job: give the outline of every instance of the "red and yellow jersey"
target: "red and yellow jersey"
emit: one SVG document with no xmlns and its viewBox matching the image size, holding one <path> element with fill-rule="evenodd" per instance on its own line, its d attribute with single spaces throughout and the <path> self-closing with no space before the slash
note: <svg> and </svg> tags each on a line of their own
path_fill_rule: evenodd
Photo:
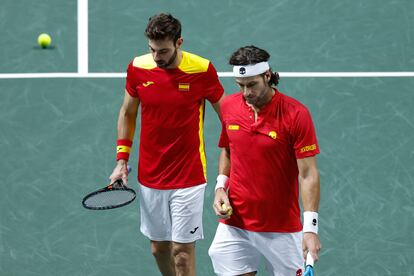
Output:
<svg viewBox="0 0 414 276">
<path fill-rule="evenodd" d="M 230 158 L 231 166 L 229 186 L 229 197 L 233 210 L 233 215 L 227 220 L 222 220 L 221 222 L 246 230 L 258 232 L 297 232 L 302 230 L 298 197 L 299 192 L 297 159 L 313 156 L 319 153 L 318 145 L 312 120 L 309 112 L 306 107 L 296 100 L 281 93 L 275 89 L 275 94 L 270 102 L 259 111 L 255 122 L 253 110 L 246 103 L 241 93 L 230 95 L 223 102 L 221 107 L 223 126 L 219 143 L 220 147 L 230 148 Z"/>
<path fill-rule="evenodd" d="M 182 51 L 182 61 L 178 67 L 173 69 L 162 69 L 156 66 L 151 54 L 144 55 L 136 58 L 129 64 L 127 72 L 126 87 L 127 92 L 133 97 L 138 97 L 141 105 L 141 126 L 138 173 L 138 179 L 140 183 L 148 187 L 158 189 L 174 189 L 195 186 L 206 182 L 206 159 L 204 147 L 203 133 L 205 98 L 214 104 L 220 99 L 224 92 L 215 69 L 210 61 L 190 53 Z"/>
</svg>

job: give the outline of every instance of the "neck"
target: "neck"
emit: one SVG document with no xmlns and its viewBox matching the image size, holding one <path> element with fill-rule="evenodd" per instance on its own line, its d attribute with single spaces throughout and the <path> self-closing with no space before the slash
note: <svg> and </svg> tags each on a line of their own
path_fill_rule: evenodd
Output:
<svg viewBox="0 0 414 276">
<path fill-rule="evenodd" d="M 182 51 L 179 49 L 177 49 L 177 54 L 175 59 L 171 65 L 166 68 L 170 69 L 177 68 L 180 64 L 182 60 Z"/>
</svg>

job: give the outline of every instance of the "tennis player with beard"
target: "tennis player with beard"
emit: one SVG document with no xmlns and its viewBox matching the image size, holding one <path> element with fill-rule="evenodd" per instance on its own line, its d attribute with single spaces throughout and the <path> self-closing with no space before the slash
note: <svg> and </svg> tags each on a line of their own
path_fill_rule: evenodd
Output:
<svg viewBox="0 0 414 276">
<path fill-rule="evenodd" d="M 319 149 L 311 116 L 307 108 L 298 101 L 282 93 L 276 88 L 279 78 L 277 73 L 272 72 L 268 62 L 270 55 L 264 50 L 254 46 L 247 46 L 239 49 L 232 54 L 229 62 L 233 67 L 234 78 L 242 91 L 226 97 L 221 105 L 222 129 L 219 145 L 222 149 L 219 161 L 219 173 L 213 206 L 216 214 L 221 218 L 209 252 L 216 275 L 256 275 L 261 258 L 265 259 L 266 268 L 271 275 L 296 276 L 302 275 L 304 267 L 304 257 L 309 251 L 314 260 L 318 260 L 318 252 L 321 247 L 318 234 L 318 212 L 320 193 L 320 182 L 316 159 Z M 299 190 L 304 209 L 302 225 L 299 201 Z"/>
</svg>

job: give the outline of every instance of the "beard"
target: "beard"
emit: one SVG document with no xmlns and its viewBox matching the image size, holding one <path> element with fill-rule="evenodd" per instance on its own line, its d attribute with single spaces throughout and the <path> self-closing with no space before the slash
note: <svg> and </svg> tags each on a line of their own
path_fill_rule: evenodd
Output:
<svg viewBox="0 0 414 276">
<path fill-rule="evenodd" d="M 272 91 L 273 90 L 269 91 L 268 88 L 264 88 L 258 95 L 248 97 L 244 96 L 245 101 L 249 104 L 255 107 L 260 108 L 261 108 L 268 103 L 273 96 Z"/>
<path fill-rule="evenodd" d="M 177 56 L 177 55 L 178 52 L 176 48 L 173 54 L 169 60 L 167 61 L 162 60 L 160 61 L 155 61 L 158 67 L 164 69 L 171 65 L 175 60 Z"/>
</svg>

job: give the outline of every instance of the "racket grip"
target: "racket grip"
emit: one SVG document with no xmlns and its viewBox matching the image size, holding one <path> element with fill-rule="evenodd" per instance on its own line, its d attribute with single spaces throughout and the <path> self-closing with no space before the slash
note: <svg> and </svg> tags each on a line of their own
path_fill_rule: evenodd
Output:
<svg viewBox="0 0 414 276">
<path fill-rule="evenodd" d="M 308 265 L 313 267 L 314 266 L 314 262 L 313 258 L 310 253 L 310 252 L 307 253 L 306 262 L 306 266 L 308 266 Z"/>
<path fill-rule="evenodd" d="M 130 173 L 132 169 L 130 165 L 127 165 L 128 173 Z"/>
</svg>

